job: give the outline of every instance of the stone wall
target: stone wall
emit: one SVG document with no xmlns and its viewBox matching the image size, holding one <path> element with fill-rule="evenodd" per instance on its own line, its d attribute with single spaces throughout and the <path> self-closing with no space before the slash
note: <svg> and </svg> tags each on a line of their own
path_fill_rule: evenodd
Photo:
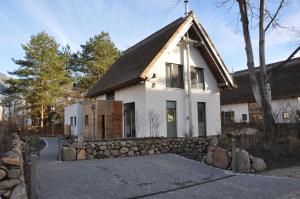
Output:
<svg viewBox="0 0 300 199">
<path fill-rule="evenodd" d="M 10 144 L 10 151 L 5 154 L 5 155 L 1 157 L 0 162 L 0 199 L 2 198 L 17 199 L 27 199 L 26 186 L 25 187 L 24 176 L 23 166 L 22 149 L 24 145 L 24 144 L 20 139 L 18 135 L 14 134 L 12 137 Z"/>
<path fill-rule="evenodd" d="M 208 143 L 207 138 L 136 138 L 138 139 L 120 140 L 116 140 L 93 142 L 82 142 L 84 143 L 76 142 L 62 145 L 62 160 L 66 161 L 79 160 L 85 160 L 109 158 L 120 157 L 127 157 L 143 155 L 148 155 L 164 153 L 205 153 L 207 149 Z"/>
</svg>

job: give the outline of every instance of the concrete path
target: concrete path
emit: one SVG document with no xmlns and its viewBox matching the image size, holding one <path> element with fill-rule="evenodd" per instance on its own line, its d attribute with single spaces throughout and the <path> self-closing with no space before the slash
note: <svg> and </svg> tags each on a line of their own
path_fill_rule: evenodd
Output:
<svg viewBox="0 0 300 199">
<path fill-rule="evenodd" d="M 175 199 L 184 198 L 192 198 L 231 199 L 237 198 L 250 199 L 285 199 L 300 198 L 300 180 L 284 178 L 247 175 L 233 175 L 222 170 L 216 169 L 200 163 L 171 154 L 166 154 L 146 156 L 87 161 L 61 162 L 56 161 L 57 148 L 56 139 L 52 138 L 47 138 L 48 145 L 41 153 L 41 157 L 37 164 L 38 174 L 38 199 L 74 199 L 139 198 Z"/>
</svg>

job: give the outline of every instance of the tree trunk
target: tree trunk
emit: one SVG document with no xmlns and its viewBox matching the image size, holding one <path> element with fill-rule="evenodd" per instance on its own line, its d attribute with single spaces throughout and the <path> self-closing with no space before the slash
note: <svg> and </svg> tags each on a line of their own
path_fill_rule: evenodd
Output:
<svg viewBox="0 0 300 199">
<path fill-rule="evenodd" d="M 41 112 L 40 121 L 41 119 L 40 123 L 40 127 L 43 128 L 44 126 L 44 106 L 41 106 L 41 109 L 40 114 Z"/>
<path fill-rule="evenodd" d="M 255 70 L 254 59 L 253 51 L 250 34 L 249 29 L 249 24 L 247 6 L 247 2 L 244 0 L 237 0 L 239 6 L 243 30 L 243 34 L 245 43 L 245 47 L 247 58 L 247 65 L 249 73 L 249 76 L 255 100 L 260 108 L 262 107 L 262 100 L 260 87 L 258 81 Z"/>
<path fill-rule="evenodd" d="M 260 78 L 262 105 L 263 123 L 264 131 L 270 140 L 274 132 L 275 124 L 273 116 L 272 108 L 271 103 L 271 90 L 270 83 L 266 80 L 268 79 L 266 66 L 265 55 L 265 30 L 264 26 L 265 14 L 265 0 L 260 0 L 260 5 L 259 26 L 259 50 L 260 72 Z"/>
</svg>

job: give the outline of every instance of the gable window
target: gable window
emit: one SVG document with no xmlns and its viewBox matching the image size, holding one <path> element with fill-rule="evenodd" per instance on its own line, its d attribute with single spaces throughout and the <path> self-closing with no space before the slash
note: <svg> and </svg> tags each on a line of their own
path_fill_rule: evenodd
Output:
<svg viewBox="0 0 300 199">
<path fill-rule="evenodd" d="M 84 123 L 86 127 L 87 125 L 88 127 L 88 115 L 85 115 Z"/>
<path fill-rule="evenodd" d="M 115 100 L 115 94 L 113 90 L 112 92 L 110 92 L 106 93 L 106 100 Z"/>
<path fill-rule="evenodd" d="M 287 112 L 283 112 L 283 119 L 289 119 L 289 113 Z"/>
<path fill-rule="evenodd" d="M 166 63 L 166 87 L 177 88 L 182 88 L 184 87 L 183 82 L 183 66 L 181 65 L 176 64 Z"/>
<path fill-rule="evenodd" d="M 191 87 L 196 89 L 205 90 L 204 77 L 204 72 L 203 68 L 195 67 L 191 67 Z"/>
<path fill-rule="evenodd" d="M 76 116 L 74 116 L 74 126 L 76 126 Z"/>
</svg>

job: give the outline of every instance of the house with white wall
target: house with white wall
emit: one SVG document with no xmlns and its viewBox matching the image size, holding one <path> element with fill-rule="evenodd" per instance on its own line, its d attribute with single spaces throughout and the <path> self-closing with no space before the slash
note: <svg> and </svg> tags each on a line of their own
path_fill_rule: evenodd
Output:
<svg viewBox="0 0 300 199">
<path fill-rule="evenodd" d="M 66 134 L 69 134 L 75 136 L 82 136 L 82 115 L 83 107 L 82 102 L 79 102 L 75 103 L 65 107 L 64 110 L 64 120 L 65 132 L 69 132 Z"/>
<path fill-rule="evenodd" d="M 94 100 L 114 100 L 122 102 L 122 133 L 123 137 L 146 137 L 153 136 L 176 137 L 182 137 L 187 135 L 194 136 L 213 136 L 221 133 L 220 100 L 220 90 L 227 88 L 232 88 L 236 86 L 233 79 L 209 37 L 193 12 L 189 12 L 186 16 L 179 18 L 123 52 L 121 56 L 108 70 L 89 91 L 86 96 Z M 90 118 L 88 115 L 83 117 Z"/>
<path fill-rule="evenodd" d="M 299 120 L 300 114 L 300 57 L 298 57 L 293 59 L 281 68 L 274 70 L 274 68 L 282 62 L 278 62 L 267 65 L 267 70 L 270 77 L 272 101 L 273 116 L 277 123 L 293 123 Z M 261 111 L 257 107 L 252 90 L 248 72 L 248 70 L 244 70 L 233 73 L 233 77 L 238 86 L 237 88 L 230 90 L 224 90 L 221 94 L 221 115 L 223 123 L 229 123 L 234 122 L 238 123 L 243 122 L 255 122 L 261 118 Z"/>
</svg>

